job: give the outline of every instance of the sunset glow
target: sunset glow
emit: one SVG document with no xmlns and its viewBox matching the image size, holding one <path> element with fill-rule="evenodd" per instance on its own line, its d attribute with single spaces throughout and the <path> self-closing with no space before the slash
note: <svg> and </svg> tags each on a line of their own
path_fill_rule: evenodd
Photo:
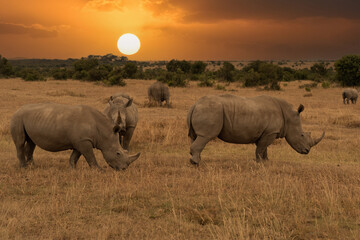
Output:
<svg viewBox="0 0 360 240">
<path fill-rule="evenodd" d="M 93 54 L 104 55 L 110 53 L 120 55 L 114 39 L 119 39 L 119 34 L 130 32 L 141 37 L 141 50 L 130 57 L 139 60 L 160 60 L 181 59 L 209 60 L 300 59 L 336 59 L 346 54 L 360 54 L 360 17 L 358 13 L 360 2 L 349 0 L 321 0 L 287 1 L 276 0 L 270 1 L 262 0 L 254 2 L 234 0 L 215 1 L 201 0 L 185 0 L 181 1 L 169 0 L 53 0 L 46 1 L 36 0 L 26 2 L 19 0 L 0 0 L 0 54 L 8 58 L 77 58 Z"/>
</svg>

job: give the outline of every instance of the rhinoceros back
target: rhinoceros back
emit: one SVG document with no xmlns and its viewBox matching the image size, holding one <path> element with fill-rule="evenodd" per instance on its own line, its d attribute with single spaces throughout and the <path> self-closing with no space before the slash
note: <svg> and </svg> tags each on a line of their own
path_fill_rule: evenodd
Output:
<svg viewBox="0 0 360 240">
<path fill-rule="evenodd" d="M 96 141 L 95 136 L 96 121 L 94 118 L 92 112 L 94 110 L 86 106 L 72 106 L 50 103 L 42 103 L 40 104 L 32 104 L 26 105 L 19 109 L 14 115 L 11 121 L 11 130 L 13 137 L 17 137 L 16 134 L 20 134 L 20 132 L 16 130 L 20 127 L 24 128 L 26 137 L 31 139 L 35 144 L 44 149 L 50 151 L 60 151 L 68 149 L 72 149 L 77 142 L 85 140 Z"/>
</svg>

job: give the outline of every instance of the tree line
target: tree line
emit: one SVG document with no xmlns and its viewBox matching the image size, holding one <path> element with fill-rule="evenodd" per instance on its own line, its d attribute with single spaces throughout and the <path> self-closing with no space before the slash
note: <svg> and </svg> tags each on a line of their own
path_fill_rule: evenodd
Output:
<svg viewBox="0 0 360 240">
<path fill-rule="evenodd" d="M 75 79 L 83 81 L 102 82 L 107 85 L 114 85 L 123 86 L 127 83 L 123 79 L 156 79 L 171 86 L 178 87 L 184 87 L 188 85 L 189 81 L 199 81 L 199 86 L 208 87 L 214 86 L 215 82 L 222 82 L 226 83 L 235 82 L 239 82 L 245 87 L 261 86 L 265 89 L 274 90 L 280 90 L 279 82 L 283 81 L 304 80 L 312 80 L 316 82 L 337 82 L 343 86 L 360 86 L 360 55 L 347 55 L 336 61 L 334 67 L 330 67 L 328 62 L 319 62 L 315 63 L 309 68 L 303 68 L 297 69 L 289 67 L 283 67 L 283 62 L 262 61 L 258 60 L 250 62 L 246 65 L 242 65 L 240 69 L 235 67 L 233 63 L 227 61 L 221 62 L 211 62 L 218 67 L 212 70 L 208 68 L 208 63 L 201 61 L 189 61 L 172 59 L 171 61 L 147 62 L 142 62 L 130 61 L 125 57 L 118 57 L 111 54 L 100 56 L 91 55 L 85 58 L 78 59 L 56 60 L 41 59 L 19 60 L 8 60 L 0 55 L 0 78 L 20 77 L 26 81 L 44 81 L 49 78 L 57 80 Z"/>
</svg>

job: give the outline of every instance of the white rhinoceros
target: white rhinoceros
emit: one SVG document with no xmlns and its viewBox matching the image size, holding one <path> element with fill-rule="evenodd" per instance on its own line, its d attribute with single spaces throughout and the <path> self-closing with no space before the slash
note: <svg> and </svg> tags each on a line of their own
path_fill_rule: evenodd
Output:
<svg viewBox="0 0 360 240">
<path fill-rule="evenodd" d="M 353 104 L 357 104 L 356 103 L 358 96 L 358 91 L 356 89 L 352 88 L 347 88 L 346 90 L 345 88 L 342 94 L 343 100 L 344 105 L 346 102 L 348 105 L 350 100 Z"/>
<path fill-rule="evenodd" d="M 88 106 L 81 105 L 75 106 L 71 106 L 53 103 L 40 103 L 38 104 L 31 104 L 22 106 L 13 116 L 10 123 L 10 131 L 17 150 L 17 156 L 20 162 L 20 166 L 24 167 L 33 162 L 33 153 L 36 145 L 45 150 L 54 152 L 72 149 L 73 151 L 70 157 L 70 164 L 74 169 L 80 156 L 83 155 L 90 167 L 100 168 L 96 160 L 93 152 L 93 148 L 101 150 L 104 158 L 109 165 L 116 170 L 125 169 L 134 161 L 139 157 L 140 153 L 130 156 L 122 149 L 119 143 L 117 134 L 119 127 L 114 125 L 106 116 L 97 110 Z"/>
<path fill-rule="evenodd" d="M 302 129 L 300 118 L 300 113 L 304 110 L 304 106 L 300 105 L 297 111 L 293 110 L 291 105 L 285 101 L 280 99 L 268 96 L 260 96 L 248 98 L 231 95 L 221 95 L 219 96 L 205 96 L 199 99 L 190 109 L 187 117 L 187 121 L 189 128 L 189 136 L 192 141 L 190 149 L 191 158 L 190 162 L 194 164 L 198 164 L 200 160 L 200 154 L 207 143 L 211 140 L 217 137 L 225 142 L 241 144 L 256 143 L 256 157 L 257 161 L 262 159 L 267 160 L 267 147 L 277 138 L 281 138 L 285 137 L 290 146 L 299 153 L 304 154 L 308 154 L 311 148 L 321 141 L 325 133 L 319 138 L 314 140 L 310 137 L 310 133 L 304 133 Z"/>
<path fill-rule="evenodd" d="M 108 118 L 112 120 L 113 124 L 120 127 L 119 136 L 119 141 L 122 146 L 125 150 L 129 150 L 129 145 L 138 121 L 138 110 L 133 102 L 133 98 L 131 98 L 128 94 L 124 93 L 119 93 L 111 96 L 105 109 L 104 108 L 104 113 Z"/>
</svg>

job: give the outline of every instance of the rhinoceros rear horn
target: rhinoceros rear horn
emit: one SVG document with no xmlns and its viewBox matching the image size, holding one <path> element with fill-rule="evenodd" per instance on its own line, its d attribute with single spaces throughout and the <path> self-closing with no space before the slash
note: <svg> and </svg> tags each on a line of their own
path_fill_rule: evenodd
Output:
<svg viewBox="0 0 360 240">
<path fill-rule="evenodd" d="M 126 105 L 125 106 L 126 108 L 132 105 L 133 99 L 134 98 L 130 98 Z"/>
<path fill-rule="evenodd" d="M 304 109 L 304 107 L 301 103 L 298 108 L 298 113 L 300 114 Z"/>
<path fill-rule="evenodd" d="M 315 146 L 316 145 L 322 140 L 325 135 L 325 132 L 323 132 L 322 136 L 317 139 L 314 139 L 312 145 L 311 143 L 311 147 Z"/>
<path fill-rule="evenodd" d="M 140 154 L 140 152 L 139 152 L 136 154 L 132 155 L 128 157 L 128 164 L 130 164 L 135 161 L 135 160 L 139 158 Z"/>
</svg>

